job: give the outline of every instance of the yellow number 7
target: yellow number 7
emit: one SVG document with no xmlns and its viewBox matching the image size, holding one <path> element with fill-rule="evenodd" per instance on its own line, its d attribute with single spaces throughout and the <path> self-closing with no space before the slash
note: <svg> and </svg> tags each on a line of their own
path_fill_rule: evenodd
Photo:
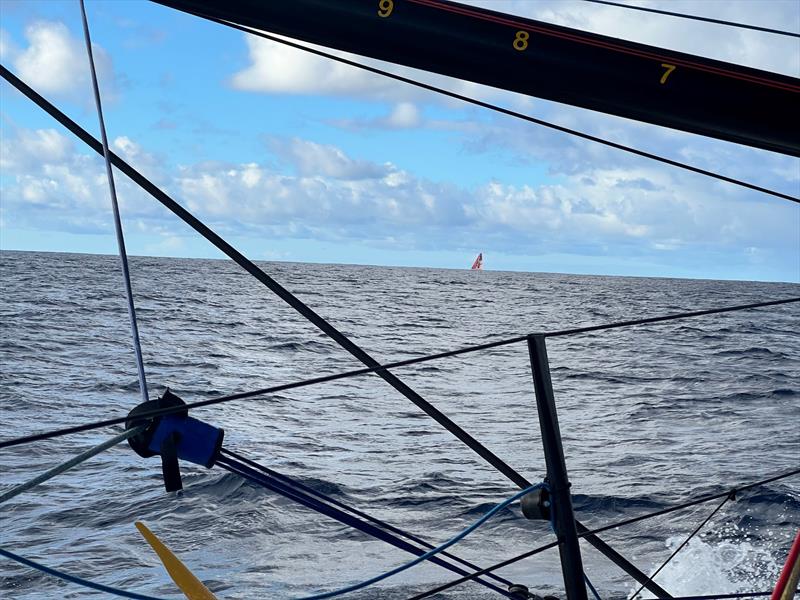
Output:
<svg viewBox="0 0 800 600">
<path fill-rule="evenodd" d="M 665 63 L 661 63 L 661 66 L 665 68 L 666 70 L 660 79 L 660 83 L 663 84 L 665 83 L 669 75 L 676 69 L 676 65 Z"/>
</svg>

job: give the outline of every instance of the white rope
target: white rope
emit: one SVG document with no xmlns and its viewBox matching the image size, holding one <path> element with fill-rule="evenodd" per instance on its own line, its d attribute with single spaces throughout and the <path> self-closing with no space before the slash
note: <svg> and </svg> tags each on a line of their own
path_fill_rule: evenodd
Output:
<svg viewBox="0 0 800 600">
<path fill-rule="evenodd" d="M 92 79 L 94 96 L 100 125 L 103 149 L 114 217 L 119 253 L 123 274 L 131 329 L 138 370 L 139 384 L 143 402 L 149 401 L 135 309 L 132 291 L 126 250 L 115 186 L 110 159 L 110 154 L 102 110 L 101 102 L 92 49 L 88 23 L 84 4 L 84 0 L 80 0 L 80 4 L 86 45 Z"/>
</svg>

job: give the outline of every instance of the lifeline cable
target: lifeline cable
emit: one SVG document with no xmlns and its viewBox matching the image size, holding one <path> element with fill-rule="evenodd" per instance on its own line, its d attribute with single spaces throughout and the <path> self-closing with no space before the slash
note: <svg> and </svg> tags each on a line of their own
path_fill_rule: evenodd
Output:
<svg viewBox="0 0 800 600">
<path fill-rule="evenodd" d="M 800 469 L 796 469 L 747 484 L 738 486 L 721 493 L 703 497 L 677 505 L 635 517 L 623 520 L 606 526 L 591 530 L 590 533 L 598 533 L 677 511 L 710 501 L 729 496 L 745 490 L 800 474 Z M 470 580 L 471 578 L 484 575 L 488 572 L 502 568 L 556 547 L 558 542 L 552 542 L 500 562 L 476 573 L 451 581 L 412 597 L 407 600 L 420 600 Z M 736 598 L 754 595 L 769 595 L 770 591 L 765 594 L 758 593 L 741 595 L 714 596 L 709 598 Z M 582 538 L 585 534 L 579 533 L 577 537 Z M 691 597 L 703 600 L 703 596 Z M 672 600 L 679 600 L 677 597 Z"/>
<path fill-rule="evenodd" d="M 761 592 L 733 593 L 725 594 L 705 595 L 685 596 L 673 598 L 673 600 L 717 600 L 734 599 L 765 596 L 769 596 L 772 592 L 766 591 Z"/>
<path fill-rule="evenodd" d="M 527 340 L 531 334 L 519 336 L 430 355 L 382 364 L 375 367 L 367 367 L 270 387 L 189 403 L 182 407 L 171 407 L 142 412 L 140 418 L 149 418 L 176 413 L 185 410 L 245 399 L 329 382 L 372 373 L 381 369 L 392 369 L 509 345 Z M 790 298 L 781 300 L 726 307 L 627 321 L 614 322 L 606 324 L 541 333 L 545 337 L 553 337 L 575 335 L 602 330 L 669 321 L 708 315 L 800 302 L 800 298 Z M 73 434 L 108 426 L 124 423 L 129 417 L 125 416 L 5 440 L 0 442 L 0 449 Z"/>
<path fill-rule="evenodd" d="M 529 493 L 546 486 L 546 484 L 536 484 L 518 492 L 492 508 L 467 528 L 444 543 L 411 561 L 382 574 L 356 584 L 330 592 L 305 597 L 300 600 L 321 600 L 338 596 L 364 588 L 397 574 L 433 557 L 466 537 L 481 526 L 498 512 Z"/>
<path fill-rule="evenodd" d="M 687 537 L 670 555 L 650 576 L 650 580 L 653 580 L 671 561 L 690 541 L 710 520 L 727 502 L 733 498 L 733 494 L 729 494 L 714 509 Z M 631 600 L 635 600 L 645 587 L 642 585 L 632 594 L 627 597 Z"/>
<path fill-rule="evenodd" d="M 162 598 L 131 592 L 118 588 L 101 584 L 69 574 L 23 557 L 0 547 L 0 556 L 7 558 L 34 569 L 65 581 L 118 596 L 129 598 L 136 600 L 170 600 Z"/>
<path fill-rule="evenodd" d="M 405 83 L 522 120 L 643 157 L 709 177 L 797 203 L 800 203 L 800 198 L 707 170 L 602 138 L 540 119 L 432 85 L 425 83 L 313 48 L 254 29 L 198 12 L 187 10 L 186 13 L 278 43 Z"/>
<path fill-rule="evenodd" d="M 137 366 L 140 390 L 143 402 L 149 401 L 137 321 L 130 278 L 129 268 L 116 190 L 110 158 L 106 129 L 103 115 L 100 95 L 93 55 L 87 17 L 84 4 L 84 0 L 80 0 L 80 4 L 84 35 L 90 69 L 94 96 L 101 133 L 102 145 L 102 154 L 104 158 L 114 217 L 115 230 L 123 276 L 132 337 Z"/>
<path fill-rule="evenodd" d="M 647 7 L 620 3 L 607 0 L 585 0 L 583 1 L 594 3 L 658 14 L 728 26 L 775 34 L 793 37 L 800 38 L 800 34 L 788 31 L 780 30 L 759 26 L 744 23 L 734 22 L 695 15 L 684 14 Z"/>
<path fill-rule="evenodd" d="M 229 456 L 251 467 L 301 490 L 339 508 L 351 513 L 382 528 L 419 544 L 429 549 L 433 549 L 434 545 L 421 538 L 345 504 L 308 486 L 297 480 L 282 474 L 247 458 L 238 453 L 222 447 L 221 454 Z M 452 559 L 474 570 L 480 570 L 478 566 L 455 555 L 443 551 L 442 555 Z M 514 585 L 511 581 L 490 572 L 487 576 L 507 586 Z"/>
</svg>

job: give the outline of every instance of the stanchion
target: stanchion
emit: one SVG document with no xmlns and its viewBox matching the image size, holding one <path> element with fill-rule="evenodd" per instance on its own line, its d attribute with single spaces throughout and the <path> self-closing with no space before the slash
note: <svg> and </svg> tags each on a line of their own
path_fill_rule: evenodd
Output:
<svg viewBox="0 0 800 600">
<path fill-rule="evenodd" d="M 527 339 L 532 371 L 535 394 L 547 471 L 547 480 L 549 484 L 553 526 L 557 537 L 566 592 L 568 600 L 587 600 L 587 593 L 577 532 L 564 456 L 549 368 L 545 340 L 542 335 L 531 335 Z"/>
</svg>

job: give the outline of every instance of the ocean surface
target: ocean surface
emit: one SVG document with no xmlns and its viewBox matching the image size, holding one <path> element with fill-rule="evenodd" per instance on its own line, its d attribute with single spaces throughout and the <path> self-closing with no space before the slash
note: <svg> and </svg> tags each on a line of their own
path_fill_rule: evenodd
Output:
<svg viewBox="0 0 800 600">
<path fill-rule="evenodd" d="M 796 468 L 800 462 L 800 306 L 795 304 L 548 340 L 548 351 L 577 518 L 592 529 Z M 222 599 L 292 598 L 346 586 L 408 561 L 411 556 L 221 470 L 183 464 L 184 492 L 168 495 L 162 487 L 159 458 L 142 459 L 124 443 L 0 507 L 1 547 L 67 572 L 132 591 L 173 598 L 180 597 L 133 523 L 142 519 Z M 374 374 L 193 410 L 192 415 L 225 429 L 225 446 L 434 543 L 443 542 L 518 489 Z M 266 271 L 379 360 L 388 362 L 528 333 L 800 295 L 800 285 L 787 284 L 281 263 L 262 263 Z M 0 440 L 125 414 L 141 401 L 117 257 L 3 251 L 0 264 Z M 188 402 L 359 368 L 360 364 L 237 266 L 228 261 L 132 257 L 131 268 L 150 395 L 156 398 L 167 386 Z M 524 343 L 397 369 L 399 377 L 530 480 L 541 481 L 544 465 L 527 348 Z M 793 477 L 743 492 L 726 504 L 655 580 L 675 595 L 769 591 L 800 522 L 800 478 Z M 717 505 L 718 501 L 602 533 L 602 538 L 645 571 L 654 570 Z M 452 551 L 485 567 L 553 540 L 545 523 L 527 521 L 514 505 L 456 546 Z M 113 435 L 111 428 L 0 450 L 1 492 Z M 0 597 L 20 599 L 103 597 L 0 558 Z M 539 593 L 564 597 L 557 551 L 551 550 L 503 569 L 500 574 Z M 406 598 L 457 576 L 427 563 L 404 572 L 352 598 Z M 635 589 L 631 579 L 583 541 L 584 569 L 603 599 L 623 599 Z M 501 597 L 474 582 L 441 593 L 440 598 Z"/>
</svg>

